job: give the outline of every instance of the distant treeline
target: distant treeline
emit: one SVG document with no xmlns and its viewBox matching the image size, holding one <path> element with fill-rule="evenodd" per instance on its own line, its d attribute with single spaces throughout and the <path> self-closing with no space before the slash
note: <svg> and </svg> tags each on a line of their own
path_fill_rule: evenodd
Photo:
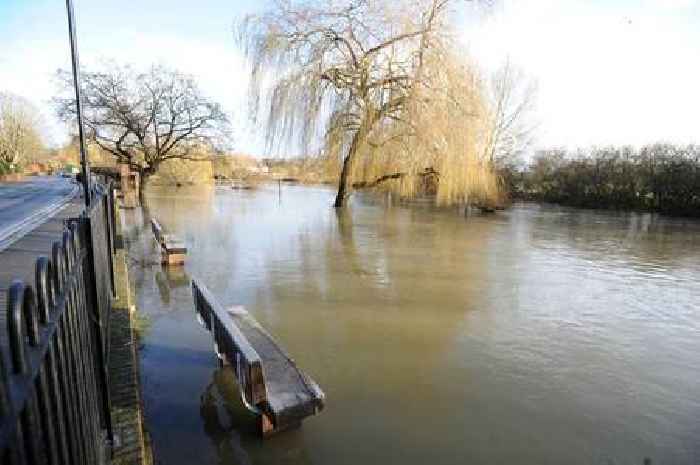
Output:
<svg viewBox="0 0 700 465">
<path fill-rule="evenodd" d="M 665 144 L 656 144 L 637 149 L 629 147 L 618 147 L 596 148 L 583 151 L 567 152 L 560 150 L 549 150 L 537 152 L 528 168 L 517 173 L 506 173 L 504 179 L 511 189 L 513 196 L 583 207 L 633 209 L 655 211 L 678 215 L 700 216 L 700 146 L 677 146 Z"/>
</svg>

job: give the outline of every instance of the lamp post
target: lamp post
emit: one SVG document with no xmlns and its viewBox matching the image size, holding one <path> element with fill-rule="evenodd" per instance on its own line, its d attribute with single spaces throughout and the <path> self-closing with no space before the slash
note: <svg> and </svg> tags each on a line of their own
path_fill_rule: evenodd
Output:
<svg viewBox="0 0 700 465">
<path fill-rule="evenodd" d="M 89 161 L 87 155 L 83 128 L 82 107 L 80 80 L 80 76 L 79 59 L 77 47 L 77 40 L 75 30 L 75 21 L 72 0 L 66 0 L 66 5 L 68 17 L 69 36 L 71 49 L 72 69 L 76 100 L 77 119 L 79 135 L 79 143 L 82 177 L 82 182 L 84 191 L 86 208 L 90 206 L 90 181 L 91 183 Z"/>
</svg>

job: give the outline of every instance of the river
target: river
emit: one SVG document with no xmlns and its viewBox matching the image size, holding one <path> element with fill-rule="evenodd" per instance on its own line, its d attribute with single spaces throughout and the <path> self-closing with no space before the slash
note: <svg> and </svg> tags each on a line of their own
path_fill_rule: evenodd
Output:
<svg viewBox="0 0 700 465">
<path fill-rule="evenodd" d="M 166 228 L 182 237 L 190 250 L 184 270 L 161 269 L 150 229 L 142 224 L 140 211 L 125 211 L 137 308 L 149 320 L 140 355 L 146 420 L 159 464 L 506 464 L 700 464 L 700 222 L 633 213 L 602 212 L 520 203 L 508 211 L 467 217 L 454 210 L 422 205 L 393 205 L 371 196 L 356 196 L 344 212 L 332 209 L 333 190 L 296 186 L 269 186 L 253 191 L 218 190 L 207 193 L 152 196 L 148 209 Z M 199 277 L 225 306 L 244 305 L 327 393 L 326 410 L 304 422 L 301 428 L 261 442 L 253 433 L 252 420 L 240 404 L 230 372 L 218 369 L 209 334 L 195 320 L 188 278 Z"/>
</svg>

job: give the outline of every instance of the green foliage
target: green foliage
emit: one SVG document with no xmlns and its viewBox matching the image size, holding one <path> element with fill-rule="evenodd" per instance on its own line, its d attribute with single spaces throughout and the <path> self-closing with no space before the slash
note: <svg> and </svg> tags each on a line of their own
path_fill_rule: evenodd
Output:
<svg viewBox="0 0 700 465">
<path fill-rule="evenodd" d="M 599 208 L 640 209 L 682 215 L 700 216 L 700 146 L 677 146 L 666 144 L 655 144 L 636 150 L 630 147 L 607 147 L 569 153 L 559 150 L 542 151 L 536 154 L 527 172 L 523 175 L 520 194 L 536 199 L 570 205 Z"/>
<path fill-rule="evenodd" d="M 3 175 L 12 173 L 13 171 L 10 166 L 10 164 L 0 159 L 0 175 Z"/>
</svg>

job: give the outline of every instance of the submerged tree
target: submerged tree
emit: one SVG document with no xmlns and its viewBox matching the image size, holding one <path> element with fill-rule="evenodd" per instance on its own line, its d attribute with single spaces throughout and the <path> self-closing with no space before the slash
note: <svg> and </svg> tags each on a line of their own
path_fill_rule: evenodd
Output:
<svg viewBox="0 0 700 465">
<path fill-rule="evenodd" d="M 284 0 L 275 0 L 273 9 L 264 15 L 248 17 L 241 27 L 241 39 L 252 62 L 252 107 L 257 117 L 260 110 L 267 110 L 269 146 L 298 137 L 306 148 L 317 138 L 324 137 L 323 154 L 340 159 L 339 183 L 335 206 L 343 206 L 351 183 L 358 187 L 388 184 L 408 195 L 415 193 L 417 185 L 434 184 L 444 191 L 438 198 L 448 202 L 466 199 L 474 185 L 464 173 L 477 167 L 482 176 L 492 179 L 487 184 L 495 188 L 495 176 L 481 158 L 485 152 L 477 126 L 467 123 L 484 119 L 479 88 L 474 75 L 455 58 L 449 15 L 450 0 L 419 0 L 412 2 L 365 0 L 310 0 L 292 3 Z M 457 183 L 447 181 L 450 177 L 462 180 Z"/>
<path fill-rule="evenodd" d="M 40 133 L 40 124 L 38 112 L 29 102 L 22 98 L 8 93 L 0 93 L 0 173 L 7 171 L 16 171 L 21 164 L 36 157 L 38 153 L 43 151 L 44 147 Z"/>
<path fill-rule="evenodd" d="M 352 184 L 358 187 L 369 186 L 384 187 L 408 197 L 423 193 L 434 194 L 438 203 L 449 204 L 466 202 L 481 204 L 497 202 L 500 196 L 500 184 L 492 166 L 484 155 L 486 138 L 490 126 L 489 107 L 484 98 L 479 79 L 470 67 L 449 53 L 429 58 L 428 68 L 435 70 L 429 77 L 429 85 L 418 88 L 402 115 L 402 122 L 382 125 L 367 138 L 365 154 L 353 164 L 353 178 L 363 180 Z"/>
<path fill-rule="evenodd" d="M 112 66 L 101 72 L 82 72 L 83 119 L 89 140 L 116 158 L 118 162 L 129 164 L 140 173 L 142 193 L 151 175 L 155 174 L 160 164 L 172 159 L 202 160 L 204 151 L 225 141 L 228 127 L 228 119 L 221 106 L 203 95 L 193 78 L 180 72 L 157 66 L 144 73 L 138 73 L 127 67 Z M 75 102 L 73 97 L 55 98 L 56 109 L 60 117 L 68 121 L 75 121 Z M 70 94 L 72 83 L 69 71 L 59 70 L 58 76 L 61 87 L 65 94 Z"/>
</svg>

